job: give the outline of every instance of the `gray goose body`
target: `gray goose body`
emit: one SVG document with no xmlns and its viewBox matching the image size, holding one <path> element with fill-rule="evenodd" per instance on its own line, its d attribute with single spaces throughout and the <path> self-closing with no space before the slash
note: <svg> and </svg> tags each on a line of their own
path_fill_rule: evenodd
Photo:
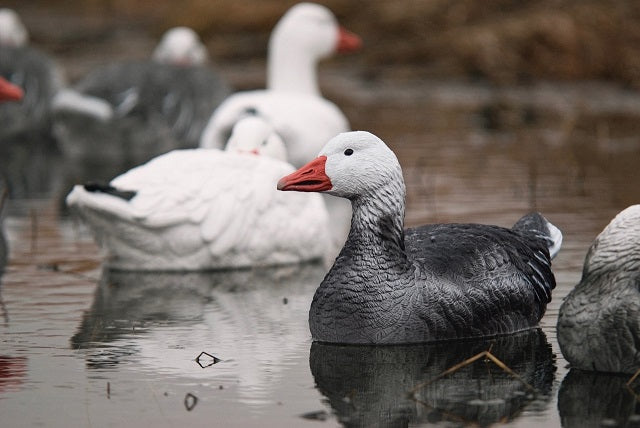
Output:
<svg viewBox="0 0 640 428">
<path fill-rule="evenodd" d="M 620 212 L 594 241 L 586 256 L 581 280 L 565 299 L 560 309 L 557 325 L 558 341 L 563 355 L 572 366 L 584 370 L 604 372 L 633 373 L 640 369 L 640 205 L 634 205 Z"/>
<path fill-rule="evenodd" d="M 51 103 L 52 99 L 63 83 L 62 73 L 52 59 L 42 52 L 34 48 L 26 46 L 18 47 L 0 46 L 0 75 L 24 90 L 24 97 L 20 103 L 4 103 L 0 105 L 0 141 L 21 141 L 27 138 L 50 138 Z"/>
<path fill-rule="evenodd" d="M 549 266 L 561 242 L 561 232 L 539 214 L 533 213 L 520 219 L 512 229 L 476 224 L 436 224 L 403 230 L 405 188 L 400 166 L 394 154 L 380 139 L 366 132 L 341 133 L 321 150 L 321 156 L 279 183 L 281 190 L 320 190 L 351 199 L 353 212 L 349 236 L 341 252 L 314 295 L 309 316 L 310 330 L 315 341 L 358 344 L 388 344 L 425 342 L 506 334 L 534 327 L 543 315 L 556 282 Z M 328 182 L 323 187 L 318 184 L 320 163 Z"/>
<path fill-rule="evenodd" d="M 65 155 L 73 159 L 95 161 L 124 159 L 136 164 L 173 149 L 193 148 L 197 146 L 200 136 L 213 110 L 230 93 L 230 89 L 224 80 L 205 66 L 183 66 L 160 63 L 150 60 L 111 64 L 95 70 L 88 75 L 75 86 L 76 93 L 106 102 L 115 111 L 109 120 L 93 117 L 80 109 L 71 108 L 64 103 L 56 103 L 54 128 Z"/>
</svg>

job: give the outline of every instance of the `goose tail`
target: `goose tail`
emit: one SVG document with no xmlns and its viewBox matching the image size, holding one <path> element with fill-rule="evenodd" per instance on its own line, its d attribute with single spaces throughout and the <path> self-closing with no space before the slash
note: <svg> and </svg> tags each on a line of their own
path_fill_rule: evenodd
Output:
<svg viewBox="0 0 640 428">
<path fill-rule="evenodd" d="M 524 216 L 515 223 L 512 229 L 517 232 L 527 234 L 533 234 L 537 237 L 543 239 L 547 242 L 547 246 L 552 260 L 558 253 L 561 247 L 563 236 L 560 230 L 543 216 L 539 213 L 533 212 Z"/>
</svg>

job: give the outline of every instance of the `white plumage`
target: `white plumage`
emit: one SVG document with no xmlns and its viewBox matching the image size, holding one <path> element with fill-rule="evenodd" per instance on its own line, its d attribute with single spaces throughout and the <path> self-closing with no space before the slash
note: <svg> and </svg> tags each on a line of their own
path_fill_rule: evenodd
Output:
<svg viewBox="0 0 640 428">
<path fill-rule="evenodd" d="M 236 121 L 249 111 L 256 112 L 273 124 L 287 146 L 290 162 L 296 166 L 301 166 L 316 155 L 325 143 L 336 134 L 350 130 L 348 120 L 336 105 L 322 97 L 318 88 L 316 69 L 318 60 L 337 52 L 359 49 L 360 39 L 340 27 L 332 13 L 326 7 L 315 4 L 301 3 L 293 7 L 286 13 L 273 30 L 269 46 L 267 89 L 236 93 L 228 98 L 217 108 L 203 132 L 199 147 L 210 148 L 223 148 L 227 140 L 229 133 Z"/>
<path fill-rule="evenodd" d="M 283 193 L 276 190 L 276 183 L 281 176 L 293 171 L 293 167 L 285 162 L 265 156 L 208 149 L 171 151 L 114 179 L 110 185 L 119 191 L 136 192 L 130 200 L 107 192 L 92 192 L 76 185 L 67 198 L 67 204 L 76 210 L 92 229 L 100 246 L 105 250 L 107 267 L 129 270 L 198 270 L 286 264 L 321 258 L 327 250 L 328 238 L 327 212 L 320 195 Z M 255 147 L 261 148 L 264 141 L 274 145 L 273 135 L 261 135 L 262 129 L 256 129 Z"/>
</svg>

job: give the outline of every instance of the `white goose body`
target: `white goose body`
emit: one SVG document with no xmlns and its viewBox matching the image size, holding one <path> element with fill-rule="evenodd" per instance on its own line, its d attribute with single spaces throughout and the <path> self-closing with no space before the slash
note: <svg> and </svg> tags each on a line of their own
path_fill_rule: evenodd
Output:
<svg viewBox="0 0 640 428">
<path fill-rule="evenodd" d="M 633 205 L 620 212 L 598 236 L 591 246 L 586 256 L 581 280 L 567 296 L 560 308 L 557 325 L 558 341 L 563 354 L 572 367 L 584 370 L 604 372 L 635 373 L 640 367 L 640 205 Z"/>
<path fill-rule="evenodd" d="M 235 122 L 248 112 L 256 112 L 274 125 L 286 144 L 290 162 L 298 167 L 315 155 L 328 139 L 349 129 L 349 122 L 338 107 L 321 96 L 316 75 L 317 61 L 338 51 L 347 51 L 359 49 L 359 39 L 339 26 L 331 12 L 323 6 L 309 3 L 300 3 L 291 8 L 278 23 L 272 33 L 269 45 L 267 89 L 242 92 L 232 95 L 217 108 L 203 132 L 199 147 L 212 148 L 223 148 Z"/>
<path fill-rule="evenodd" d="M 276 191 L 278 177 L 294 169 L 288 163 L 266 156 L 208 149 L 192 149 L 169 152 L 114 179 L 109 186 L 76 186 L 67 197 L 67 204 L 76 210 L 89 225 L 106 254 L 105 264 L 111 268 L 127 270 L 202 270 L 285 264 L 321 258 L 327 250 L 327 214 L 322 198 L 317 195 L 300 195 L 294 198 Z M 267 139 L 258 137 L 257 146 Z M 246 145 L 236 150 L 248 151 Z"/>
<path fill-rule="evenodd" d="M 314 341 L 356 344 L 386 344 L 413 343 L 507 334 L 535 327 L 544 313 L 556 281 L 550 267 L 551 259 L 559 249 L 562 238 L 560 231 L 538 213 L 527 214 L 510 229 L 495 226 L 474 224 L 436 224 L 403 230 L 405 189 L 401 168 L 393 152 L 378 137 L 366 132 L 350 132 L 339 135 L 328 142 L 316 159 L 279 181 L 278 189 L 311 192 L 325 192 L 351 200 L 353 212 L 349 236 L 334 264 L 316 291 L 309 314 L 310 328 Z"/>
</svg>

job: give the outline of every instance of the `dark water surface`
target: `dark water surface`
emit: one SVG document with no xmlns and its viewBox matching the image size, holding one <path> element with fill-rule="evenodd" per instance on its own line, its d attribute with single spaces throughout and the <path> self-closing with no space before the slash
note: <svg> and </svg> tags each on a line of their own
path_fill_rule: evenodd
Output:
<svg viewBox="0 0 640 428">
<path fill-rule="evenodd" d="M 591 241 L 618 211 L 638 201 L 640 140 L 636 131 L 640 97 L 617 88 L 542 86 L 496 91 L 489 87 L 460 84 L 385 85 L 336 79 L 331 88 L 354 125 L 377 133 L 398 153 L 407 183 L 407 224 L 452 221 L 510 225 L 530 209 L 538 209 L 564 232 L 564 245 L 553 265 L 558 284 L 539 330 L 498 340 L 395 347 L 352 347 L 311 344 L 306 318 L 311 298 L 328 266 L 314 265 L 234 272 L 178 274 L 102 272 L 98 251 L 86 229 L 61 213 L 59 200 L 66 190 L 62 176 L 33 180 L 53 187 L 45 197 L 9 200 L 4 224 L 10 247 L 10 263 L 2 279 L 0 317 L 0 426 L 79 426 L 167 427 L 184 426 L 451 426 L 505 423 L 510 426 L 640 426 L 637 400 L 624 386 L 625 378 L 569 371 L 556 343 L 555 326 L 559 304 L 580 277 L 584 256 Z M 408 394 L 413 388 L 490 346 L 494 354 L 512 368 L 529 387 L 484 359 L 417 389 L 412 399 Z M 207 359 L 195 361 L 202 351 L 217 357 L 214 365 Z M 52 170 L 61 175 L 60 159 L 52 159 Z"/>
</svg>

